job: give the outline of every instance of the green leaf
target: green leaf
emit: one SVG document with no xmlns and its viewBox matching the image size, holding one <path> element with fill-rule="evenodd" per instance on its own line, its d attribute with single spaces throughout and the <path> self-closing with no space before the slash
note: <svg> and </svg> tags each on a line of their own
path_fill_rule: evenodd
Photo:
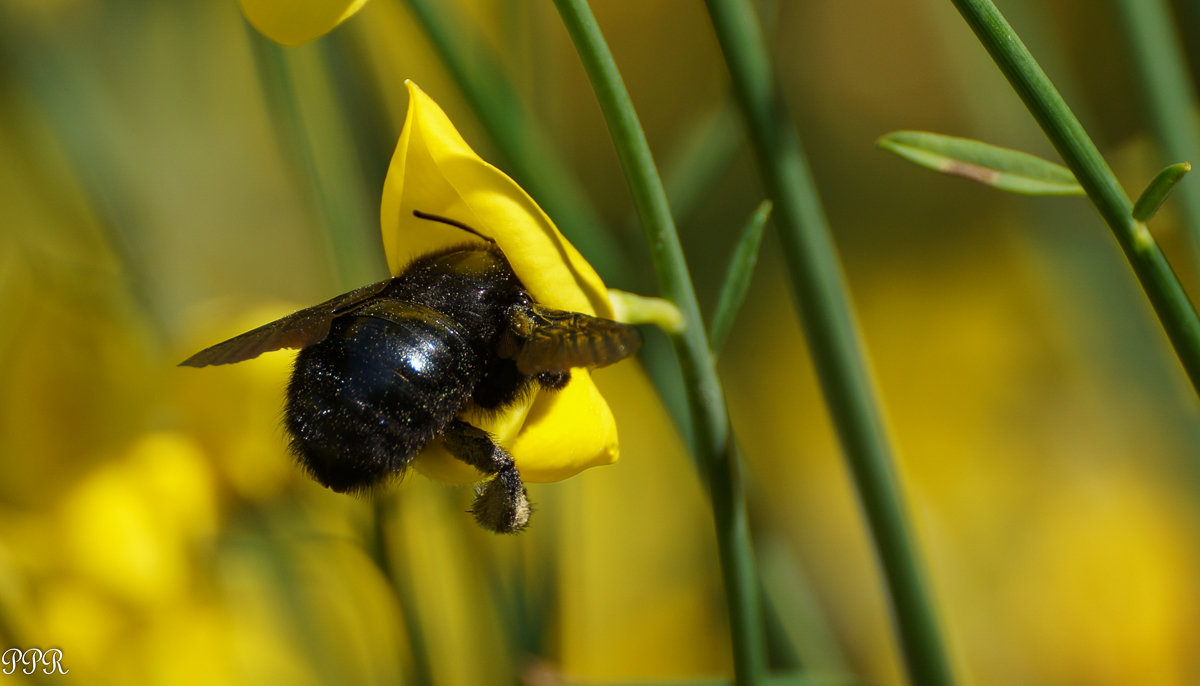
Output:
<svg viewBox="0 0 1200 686">
<path fill-rule="evenodd" d="M 1132 211 L 1133 218 L 1140 222 L 1146 222 L 1154 215 L 1178 182 L 1191 170 L 1191 164 L 1187 162 L 1182 162 L 1171 165 L 1160 171 L 1143 192 L 1134 205 Z"/>
<path fill-rule="evenodd" d="M 720 291 L 709 334 L 710 348 L 714 355 L 718 355 L 726 340 L 733 323 L 748 291 L 756 262 L 765 226 L 772 209 L 772 203 L 765 199 L 757 208 L 747 223 L 733 253 Z"/>
<path fill-rule="evenodd" d="M 920 131 L 900 131 L 885 135 L 876 142 L 877 146 L 914 163 L 944 173 L 959 176 L 1007 191 L 1035 195 L 1084 195 L 1084 191 L 1070 170 L 1065 167 L 1026 153 L 973 140 Z"/>
</svg>

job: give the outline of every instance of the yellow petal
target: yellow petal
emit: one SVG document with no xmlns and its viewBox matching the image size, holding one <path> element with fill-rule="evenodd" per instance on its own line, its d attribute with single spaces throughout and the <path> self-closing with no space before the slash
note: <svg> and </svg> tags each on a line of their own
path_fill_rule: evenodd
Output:
<svg viewBox="0 0 1200 686">
<path fill-rule="evenodd" d="M 568 478 L 589 467 L 611 464 L 619 458 L 616 426 L 611 411 L 589 374 L 576 369 L 572 382 L 559 392 L 541 392 L 531 405 L 521 405 L 493 420 L 478 416 L 466 416 L 467 421 L 488 430 L 502 447 L 513 455 L 523 479 L 526 483 L 546 483 Z M 480 473 L 453 457 L 439 444 L 428 447 L 414 466 L 426 476 L 454 483 L 467 483 L 479 480 Z"/>
<path fill-rule="evenodd" d="M 461 221 L 495 240 L 534 299 L 547 306 L 609 318 L 613 315 L 605 286 L 593 269 L 559 231 L 536 203 L 508 176 L 476 155 L 438 105 L 411 81 L 407 83 L 410 101 L 407 118 L 385 181 L 381 214 L 384 248 L 393 275 L 414 259 L 436 249 L 464 243 L 465 234 L 460 230 L 413 216 L 413 209 Z"/>
<path fill-rule="evenodd" d="M 616 425 L 609 407 L 589 374 L 576 370 L 577 379 L 557 393 L 542 393 L 529 411 L 522 428 L 510 450 L 518 462 L 523 479 L 532 483 L 556 481 L 570 477 L 587 467 L 612 464 L 618 457 Z"/>
<path fill-rule="evenodd" d="M 367 0 L 239 0 L 244 16 L 260 32 L 278 43 L 291 46 L 303 44 L 327 33 L 354 14 L 366 4 Z"/>
<path fill-rule="evenodd" d="M 605 286 L 596 273 L 530 197 L 513 180 L 474 153 L 438 105 L 413 83 L 407 82 L 411 105 L 385 181 L 381 211 L 383 240 L 390 270 L 397 275 L 414 259 L 432 251 L 471 240 L 461 230 L 414 216 L 414 209 L 456 220 L 495 240 L 532 297 L 547 306 L 609 318 L 613 315 Z M 568 387 L 556 392 L 539 391 L 515 406 L 492 416 L 464 416 L 465 420 L 491 433 L 498 443 L 511 451 L 524 478 L 531 482 L 560 480 L 591 466 L 613 463 L 617 455 L 616 429 L 611 413 L 586 370 L 576 370 Z M 477 480 L 480 474 L 452 459 L 439 445 L 431 445 L 415 464 L 424 474 L 452 481 Z"/>
</svg>

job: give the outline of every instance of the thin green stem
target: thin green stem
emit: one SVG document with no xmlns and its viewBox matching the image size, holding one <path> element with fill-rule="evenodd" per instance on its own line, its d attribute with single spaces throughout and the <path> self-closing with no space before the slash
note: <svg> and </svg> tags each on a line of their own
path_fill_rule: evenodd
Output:
<svg viewBox="0 0 1200 686">
<path fill-rule="evenodd" d="M 373 272 L 369 265 L 373 262 L 360 229 L 354 222 L 354 214 L 349 208 L 350 199 L 341 192 L 335 192 L 322 177 L 322 164 L 309 133 L 303 106 L 297 87 L 296 70 L 286 50 L 247 26 L 246 30 L 269 107 L 279 135 L 281 147 L 307 186 L 324 231 L 320 238 L 328 249 L 324 252 L 333 256 L 330 266 L 335 282 L 344 285 L 356 283 L 362 276 Z"/>
<path fill-rule="evenodd" d="M 128 277 L 119 281 L 127 296 L 145 312 L 155 334 L 162 338 L 168 310 L 161 301 L 151 273 L 146 236 L 149 231 L 136 208 L 135 191 L 128 183 L 128 175 L 112 173 L 120 163 L 109 147 L 113 139 L 95 136 L 95 131 L 118 126 L 113 114 L 117 109 L 111 93 L 99 85 L 99 67 L 95 64 L 73 67 L 64 59 L 61 51 L 43 43 L 38 32 L 23 32 L 0 20 L 0 60 L 31 94 L 39 109 L 39 115 L 49 126 L 69 161 L 71 170 L 96 217 L 96 225 L 103 233 L 102 238 Z M 39 153 L 34 140 L 18 139 L 5 151 L 7 155 L 29 154 L 33 160 Z M 64 244 L 82 245 L 82 235 L 55 237 Z M 80 222 L 69 225 L 72 230 L 85 231 L 88 224 Z M 49 188 L 62 181 L 45 182 Z M 31 174 L 40 167 L 31 164 Z M 47 225 L 42 231 L 54 230 Z"/>
<path fill-rule="evenodd" d="M 411 665 L 409 672 L 411 683 L 425 684 L 432 683 L 432 669 L 428 657 L 428 649 L 418 616 L 415 599 L 410 590 L 411 586 L 394 564 L 391 552 L 396 546 L 396 529 L 391 524 L 395 514 L 394 499 L 386 495 L 378 495 L 372 504 L 370 530 L 364 544 L 364 549 L 392 590 L 400 607 L 400 618 L 404 625 L 409 642 Z"/>
<path fill-rule="evenodd" d="M 414 14 L 498 149 L 514 177 L 543 206 L 547 213 L 598 270 L 611 280 L 613 276 L 630 273 L 627 257 L 605 228 L 589 197 L 521 100 L 515 85 L 499 65 L 501 60 L 492 54 L 475 54 L 482 50 L 479 40 L 464 40 L 464 32 L 470 24 L 453 17 L 447 3 L 437 0 L 407 0 Z"/>
<path fill-rule="evenodd" d="M 744 137 L 738 125 L 738 113 L 731 97 L 725 97 L 716 109 L 702 114 L 699 119 L 683 130 L 676 147 L 663 162 L 663 180 L 674 216 L 678 224 L 687 227 L 690 218 L 700 210 L 702 204 L 713 192 L 719 182 L 723 179 L 744 146 Z"/>
<path fill-rule="evenodd" d="M 904 504 L 870 375 L 865 361 L 836 251 L 797 135 L 785 111 L 758 20 L 748 0 L 706 0 L 712 22 L 731 73 L 733 85 L 748 126 L 767 193 L 776 205 L 774 214 L 815 366 L 853 476 L 886 580 L 911 684 L 922 686 L 946 686 L 953 681 Z"/>
<path fill-rule="evenodd" d="M 713 509 L 731 627 L 736 684 L 761 684 L 766 670 L 762 618 L 757 587 L 757 576 L 746 511 L 740 463 L 731 435 L 724 395 L 715 369 L 694 289 L 662 184 L 626 88 L 586 0 L 554 0 L 591 81 L 611 133 L 648 239 L 661 294 L 679 306 L 688 328 L 671 338 L 682 371 L 692 420 L 694 450 L 706 473 Z"/>
<path fill-rule="evenodd" d="M 1200 164 L 1200 130 L 1194 117 L 1198 105 L 1195 91 L 1188 74 L 1185 53 L 1165 0 L 1114 0 L 1123 20 L 1121 24 L 1127 32 L 1147 107 L 1163 152 L 1168 158 L 1164 162 L 1190 162 Z M 1193 254 L 1200 255 L 1200 187 L 1194 181 L 1178 188 L 1177 193 L 1191 236 Z"/>
<path fill-rule="evenodd" d="M 1111 230 L 1138 278 L 1195 390 L 1200 394 L 1200 318 L 1173 270 L 1146 227 L 1132 217 L 1132 203 L 1099 151 L 1048 78 L 991 0 L 951 0 L 989 53 L 1081 184 Z"/>
</svg>

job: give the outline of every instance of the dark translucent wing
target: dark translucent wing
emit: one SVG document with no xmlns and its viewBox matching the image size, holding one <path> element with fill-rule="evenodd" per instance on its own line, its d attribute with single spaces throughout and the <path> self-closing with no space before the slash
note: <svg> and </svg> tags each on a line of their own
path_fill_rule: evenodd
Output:
<svg viewBox="0 0 1200 686">
<path fill-rule="evenodd" d="M 505 341 L 500 350 L 502 356 L 516 361 L 520 373 L 532 375 L 542 372 L 562 372 L 574 367 L 599 367 L 609 365 L 632 355 L 640 348 L 642 341 L 641 333 L 633 326 L 574 312 L 563 311 L 532 304 L 517 315 L 512 328 L 518 333 Z"/>
<path fill-rule="evenodd" d="M 389 279 L 354 290 L 317 305 L 302 310 L 205 349 L 183 361 L 179 365 L 198 367 L 234 363 L 254 358 L 263 353 L 286 348 L 298 349 L 320 342 L 328 335 L 333 318 L 349 311 L 367 299 L 381 292 L 389 283 Z"/>
</svg>

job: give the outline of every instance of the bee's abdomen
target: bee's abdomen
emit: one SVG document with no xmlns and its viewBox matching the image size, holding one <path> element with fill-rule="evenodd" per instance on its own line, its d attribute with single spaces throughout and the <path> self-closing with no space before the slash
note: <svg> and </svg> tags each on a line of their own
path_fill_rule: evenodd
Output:
<svg viewBox="0 0 1200 686">
<path fill-rule="evenodd" d="M 449 320 L 427 308 L 393 301 L 382 301 L 362 310 L 368 316 L 350 315 L 338 320 L 327 339 L 299 352 L 287 395 L 286 418 L 292 449 L 304 467 L 321 483 L 337 491 L 362 490 L 402 471 L 427 443 L 442 432 L 472 394 L 479 373 L 472 346 Z"/>
</svg>

